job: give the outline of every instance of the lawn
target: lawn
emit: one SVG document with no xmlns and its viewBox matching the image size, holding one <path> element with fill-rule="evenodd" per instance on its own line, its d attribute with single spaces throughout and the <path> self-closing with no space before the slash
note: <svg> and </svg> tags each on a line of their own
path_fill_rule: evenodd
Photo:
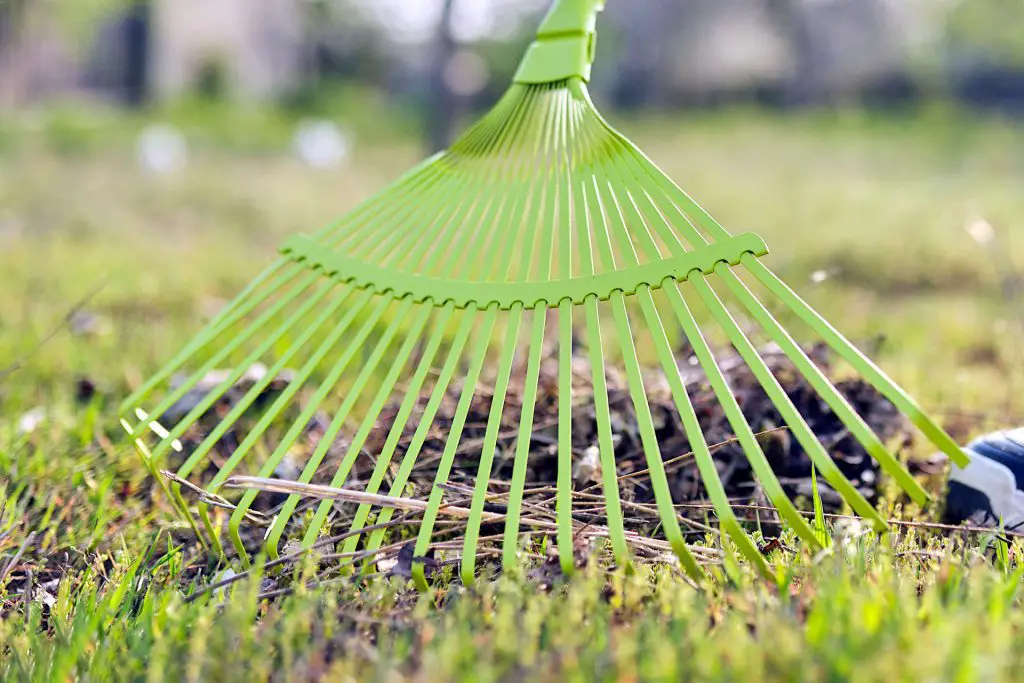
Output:
<svg viewBox="0 0 1024 683">
<path fill-rule="evenodd" d="M 219 590 L 209 587 L 244 566 L 217 566 L 182 526 L 117 423 L 117 403 L 175 352 L 270 260 L 283 236 L 327 225 L 419 159 L 412 137 L 382 134 L 363 121 L 350 167 L 332 172 L 312 171 L 287 155 L 287 124 L 242 113 L 186 129 L 196 143 L 187 173 L 153 177 L 136 169 L 130 133 L 140 122 L 112 114 L 68 115 L 0 124 L 0 625 L 0 679 L 13 681 L 124 680 L 554 681 L 759 680 L 783 681 L 1024 680 L 1024 598 L 1020 594 L 1023 542 L 987 531 L 935 529 L 941 505 L 920 513 L 883 496 L 882 513 L 897 523 L 886 537 L 861 533 L 845 519 L 829 518 L 830 549 L 816 554 L 788 534 L 770 558 L 780 582 L 768 584 L 745 566 L 713 565 L 711 583 L 697 587 L 671 565 L 641 562 L 630 574 L 598 560 L 568 580 L 543 560 L 542 549 L 518 572 L 482 580 L 470 590 L 446 575 L 422 596 L 400 577 L 374 577 L 359 585 L 342 570 L 303 557 L 250 573 Z M 1014 265 L 1024 251 L 1024 126 L 943 113 L 881 119 L 853 114 L 786 118 L 736 113 L 637 120 L 613 116 L 649 155 L 731 231 L 758 231 L 772 250 L 764 261 L 849 337 L 872 348 L 875 359 L 959 439 L 1017 424 L 1024 417 L 1021 278 Z M 924 481 L 941 500 L 942 473 Z"/>
</svg>

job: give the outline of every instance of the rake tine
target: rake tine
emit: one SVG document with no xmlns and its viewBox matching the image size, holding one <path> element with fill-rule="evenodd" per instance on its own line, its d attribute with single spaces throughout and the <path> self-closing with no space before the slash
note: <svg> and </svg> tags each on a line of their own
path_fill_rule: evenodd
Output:
<svg viewBox="0 0 1024 683">
<path fill-rule="evenodd" d="M 750 464 L 768 497 L 779 513 L 805 542 L 815 549 L 822 547 L 816 535 L 785 494 L 768 461 L 745 419 L 733 393 L 680 291 L 678 286 L 665 286 L 669 301 L 698 360 L 707 377 Z"/>
<path fill-rule="evenodd" d="M 423 519 L 416 541 L 414 552 L 414 557 L 424 557 L 427 552 L 443 494 L 443 490 L 439 485 L 447 481 L 454 459 L 456 449 L 461 438 L 468 412 L 485 359 L 496 319 L 497 309 L 492 306 L 484 314 L 476 341 L 472 360 L 446 442 L 441 461 L 439 465 Z M 414 563 L 412 569 L 413 580 L 422 591 L 428 588 L 422 563 Z"/>
<path fill-rule="evenodd" d="M 407 197 L 400 195 L 387 210 L 391 217 L 380 220 L 382 231 L 378 239 L 359 239 L 351 245 L 352 253 L 371 262 L 379 262 L 390 266 L 400 265 L 403 257 L 416 246 L 414 242 L 407 239 L 410 225 L 415 225 L 414 218 L 423 215 L 436 215 L 433 224 L 421 233 L 425 236 L 439 229 L 435 226 L 460 207 L 461 203 L 450 201 L 450 196 L 461 193 L 468 179 L 438 171 L 418 193 Z M 448 214 L 443 213 L 447 207 Z M 396 230 L 390 226 L 398 226 Z"/>
<path fill-rule="evenodd" d="M 372 260 L 379 260 L 392 267 L 402 267 L 411 253 L 420 260 L 413 263 L 413 268 L 432 261 L 431 252 L 444 232 L 465 205 L 466 200 L 474 198 L 478 193 L 470 190 L 480 184 L 480 179 L 465 173 L 454 173 L 446 167 L 447 173 L 441 175 L 441 183 L 451 183 L 451 189 L 434 191 L 431 198 L 424 202 L 409 201 L 410 211 L 393 223 L 399 227 L 383 240 L 379 241 L 368 257 Z M 434 215 L 433 219 L 424 230 L 412 221 L 417 215 Z M 408 234 L 415 227 L 418 232 L 413 239 L 407 239 L 403 245 L 400 239 Z M 485 143 L 485 138 L 473 143 L 472 147 Z M 452 201 L 453 196 L 459 197 L 459 201 Z M 398 239 L 397 246 L 391 243 Z M 449 161 L 453 164 L 457 163 L 454 159 Z"/>
<path fill-rule="evenodd" d="M 296 379 L 264 414 L 224 465 L 211 484 L 214 490 L 219 487 L 252 448 L 277 417 L 291 402 L 293 397 L 350 328 L 372 299 L 371 292 L 362 291 L 344 316 L 300 371 Z M 312 419 L 321 404 L 339 380 L 355 353 L 355 348 L 351 345 L 342 354 L 300 415 L 291 426 L 260 471 L 258 477 L 270 477 Z M 233 542 L 242 554 L 241 547 L 240 526 L 246 513 L 257 495 L 256 491 L 247 491 L 243 496 L 236 511 L 229 520 L 229 531 Z"/>
<path fill-rule="evenodd" d="M 302 273 L 302 269 L 282 258 L 272 264 L 228 304 L 177 354 L 140 387 L 122 401 L 118 409 L 118 414 L 124 414 L 134 409 L 142 398 L 149 394 L 156 386 L 170 377 L 172 373 L 180 367 L 202 348 L 268 298 L 281 286 L 289 281 L 282 275 L 277 282 L 267 288 L 262 297 L 249 299 L 250 295 L 254 292 L 276 272 L 283 269 L 293 278 Z"/>
<path fill-rule="evenodd" d="M 377 493 L 393 458 L 396 449 L 415 406 L 420 397 L 420 392 L 443 340 L 445 331 L 452 317 L 454 308 L 451 304 L 442 309 L 415 373 L 406 391 L 406 395 L 399 409 L 366 487 L 366 492 L 370 494 Z M 354 532 L 362 528 L 367 520 L 371 508 L 370 504 L 361 504 L 355 514 L 350 530 Z M 353 552 L 361 536 L 357 534 L 350 537 L 343 548 L 343 552 Z M 433 421 L 432 416 L 427 424 Z"/>
<path fill-rule="evenodd" d="M 450 264 L 443 262 L 440 266 L 440 273 L 452 272 L 455 276 L 475 279 L 480 272 L 489 273 L 494 271 L 493 264 L 500 254 L 486 249 L 494 234 L 501 232 L 497 228 L 502 210 L 515 196 L 510 193 L 488 193 L 487 200 L 479 205 L 480 218 L 470 217 L 463 221 L 463 227 L 472 231 L 465 249 L 450 250 Z M 488 178 L 489 183 L 511 184 L 518 164 L 509 158 L 523 119 L 520 114 L 531 104 L 531 99 L 523 97 L 518 103 L 492 144 L 490 150 L 494 163 Z M 490 258 L 482 259 L 475 256 L 481 253 L 490 253 Z M 473 223 L 487 227 L 473 230 Z M 449 231 L 454 239 L 456 231 Z"/>
<path fill-rule="evenodd" d="M 905 415 L 941 450 L 958 466 L 965 467 L 969 461 L 963 451 L 949 435 L 934 423 L 908 394 L 896 384 L 872 361 L 844 337 L 764 265 L 755 259 L 744 256 L 742 263 L 753 275 L 826 341 L 829 346 L 849 363 L 873 386 L 900 410 Z"/>
<path fill-rule="evenodd" d="M 560 182 L 566 160 L 563 150 L 564 126 L 567 116 L 568 92 L 560 91 L 555 94 L 557 104 L 555 108 L 556 124 L 548 131 L 551 137 L 548 143 L 551 163 L 548 164 L 547 183 L 550 196 L 550 210 L 542 225 L 540 240 L 533 254 L 539 261 L 535 263 L 537 277 L 547 280 L 551 278 L 554 269 L 555 247 L 557 240 L 559 214 L 567 204 Z M 566 228 L 570 227 L 566 221 Z"/>
<path fill-rule="evenodd" d="M 721 267 L 717 272 L 760 325 L 783 351 L 864 448 L 891 475 L 916 503 L 923 506 L 928 500 L 928 494 L 901 463 L 888 451 L 868 425 L 854 410 L 849 403 L 757 298 L 734 272 Z"/>
<path fill-rule="evenodd" d="M 665 535 L 687 573 L 698 582 L 706 577 L 685 544 L 677 518 L 663 465 L 662 457 L 643 383 L 639 361 L 637 357 L 622 292 L 617 292 L 611 299 L 612 310 L 618 333 L 618 341 L 622 351 L 627 378 L 643 446 L 657 505 Z M 649 288 L 642 289 L 649 297 Z"/>
<path fill-rule="evenodd" d="M 309 483 L 323 461 L 354 406 L 356 401 L 366 387 L 384 354 L 396 335 L 404 317 L 414 304 L 408 298 L 401 301 L 397 314 L 379 339 L 369 359 L 367 359 L 348 394 L 321 438 L 319 444 L 307 463 L 298 480 L 301 483 Z M 278 545 L 287 520 L 294 510 L 299 501 L 299 496 L 290 496 L 281 507 L 278 518 L 268 535 L 266 541 L 271 555 L 276 559 Z M 363 345 L 382 317 L 386 309 L 393 301 L 382 298 L 373 315 L 364 325 L 352 343 L 353 350 Z M 345 470 L 344 478 L 353 462 L 342 462 L 341 468 Z M 308 533 L 303 542 L 304 547 L 311 542 Z"/>
<path fill-rule="evenodd" d="M 316 282 L 318 278 L 316 274 L 310 274 L 287 296 L 283 297 L 251 324 L 240 334 L 236 336 L 179 387 L 173 391 L 155 408 L 148 413 L 147 421 L 158 421 L 171 406 L 179 400 L 230 354 L 251 338 L 260 333 L 263 327 L 276 315 L 281 312 L 304 291 Z M 297 313 L 291 316 L 264 340 L 257 353 L 250 354 L 248 362 L 235 368 L 228 379 L 224 380 L 207 398 L 213 396 L 214 400 L 236 382 L 244 373 L 248 366 L 255 362 L 302 317 Z M 204 406 L 201 413 L 198 406 L 186 416 L 172 432 L 177 438 L 197 418 L 211 406 L 213 401 L 204 401 L 199 405 Z M 315 305 L 318 299 L 326 295 L 334 285 L 331 281 L 321 284 L 316 294 L 299 310 L 303 314 Z M 163 451 L 159 448 L 153 453 L 157 458 Z"/>
<path fill-rule="evenodd" d="M 522 409 L 514 459 L 513 474 L 509 489 L 503 544 L 503 565 L 507 571 L 516 564 L 519 542 L 519 526 L 534 419 L 534 415 L 542 356 L 547 308 L 536 308 L 532 314 L 533 322 L 522 404 Z"/>
<path fill-rule="evenodd" d="M 366 235 L 358 230 L 374 225 L 384 227 L 378 223 L 371 223 L 370 219 L 381 206 L 388 207 L 392 205 L 395 194 L 401 195 L 419 188 L 437 174 L 440 169 L 439 164 L 443 163 L 444 154 L 439 152 L 415 165 L 394 181 L 387 192 L 372 196 L 366 199 L 340 221 L 327 226 L 313 234 L 314 239 L 321 240 L 327 245 L 338 249 L 348 239 Z"/>
<path fill-rule="evenodd" d="M 351 292 L 351 288 L 344 286 L 339 289 L 339 299 L 331 305 L 325 306 L 323 311 L 304 332 L 266 373 L 262 379 L 254 384 L 195 450 L 177 472 L 178 477 L 187 478 L 202 457 L 207 454 L 230 428 L 234 425 L 293 358 L 311 339 L 318 330 L 347 302 Z M 236 458 L 234 452 L 225 465 L 221 466 L 219 476 L 229 469 L 240 459 L 241 455 Z M 301 380 L 290 383 L 301 385 Z"/>
<path fill-rule="evenodd" d="M 463 199 L 450 210 L 443 221 L 435 221 L 430 231 L 424 231 L 422 239 L 410 243 L 425 245 L 412 264 L 413 268 L 424 272 L 449 274 L 455 270 L 455 264 L 466 250 L 450 248 L 452 244 L 458 244 L 464 232 L 472 230 L 476 236 L 483 230 L 474 229 L 486 224 L 481 215 L 495 199 L 495 193 L 482 193 L 489 181 L 493 182 L 501 174 L 501 164 L 495 164 L 484 174 L 475 176 L 469 173 L 461 174 L 458 195 Z M 494 151 L 503 144 L 507 132 L 497 127 L 497 139 L 487 135 L 474 144 L 467 147 L 466 152 L 472 155 L 487 150 Z M 453 204 L 448 194 L 439 194 L 437 200 L 443 204 Z M 520 101 L 515 107 L 522 106 Z M 468 204 L 468 210 L 462 210 Z"/>
<path fill-rule="evenodd" d="M 676 406 L 701 477 L 719 520 L 719 527 L 732 538 L 743 554 L 767 578 L 774 578 L 761 552 L 739 525 L 719 476 L 710 451 L 676 364 L 664 327 L 650 291 L 646 289 L 638 294 L 648 328 Z"/>
<path fill-rule="evenodd" d="M 496 448 L 503 410 L 522 320 L 522 306 L 517 306 L 509 314 L 488 419 L 470 510 L 470 515 L 464 539 L 463 560 L 461 571 L 462 580 L 465 585 L 470 585 L 474 582 L 476 552 L 481 520 Z"/>
<path fill-rule="evenodd" d="M 611 430 L 611 418 L 608 400 L 604 354 L 597 297 L 589 297 L 586 303 L 586 316 L 588 347 L 592 370 L 594 398 L 602 475 L 602 487 L 607 505 L 608 524 L 613 551 L 617 563 L 624 566 L 629 564 L 629 553 L 625 537 L 624 524 L 619 495 L 614 449 Z"/>
<path fill-rule="evenodd" d="M 353 438 L 341 465 L 330 483 L 331 487 L 341 487 L 347 478 L 353 464 L 363 448 L 364 444 L 397 383 L 399 375 L 407 363 L 427 324 L 431 311 L 431 307 L 423 306 L 409 330 L 405 340 L 394 359 L 391 368 L 381 383 L 377 393 L 359 429 Z M 303 544 L 308 545 L 316 541 L 316 537 L 320 527 L 324 524 L 332 506 L 329 501 L 325 501 L 318 508 L 311 521 Z"/>
<path fill-rule="evenodd" d="M 475 322 L 474 315 L 477 311 L 467 310 L 463 315 L 453 342 L 412 440 L 403 458 L 388 495 L 395 497 L 400 495 L 406 484 L 447 391 L 454 377 L 459 362 L 466 347 Z M 379 548 L 383 540 L 384 530 L 373 532 L 367 544 L 368 549 Z M 390 508 L 383 508 L 377 519 L 377 524 L 389 521 L 394 511 Z"/>
<path fill-rule="evenodd" d="M 524 169 L 528 172 L 530 164 L 536 155 L 536 149 L 532 157 L 524 144 L 523 149 L 519 149 L 517 158 L 511 163 L 506 180 L 508 191 L 505 204 L 508 208 L 508 225 L 521 227 L 537 179 L 530 180 L 524 178 Z M 498 261 L 506 257 L 509 268 L 515 260 L 508 257 L 514 247 L 514 240 L 517 230 L 491 230 L 482 248 L 491 255 L 490 259 L 476 264 L 477 268 L 469 272 L 469 277 L 500 281 L 507 278 L 507 272 L 503 272 Z M 517 132 L 512 137 L 518 137 L 523 128 L 531 119 L 531 114 L 535 112 L 535 103 L 539 96 L 534 90 L 529 90 L 524 109 L 516 121 Z M 490 223 L 497 225 L 500 212 Z"/>
<path fill-rule="evenodd" d="M 567 574 L 571 573 L 575 567 L 573 539 L 572 497 L 573 481 L 572 446 L 572 384 L 573 306 L 567 301 L 563 301 L 559 308 L 559 369 L 558 392 L 558 470 L 556 486 L 556 510 L 558 526 L 557 542 L 562 570 Z M 595 388 L 595 408 L 597 403 L 597 394 Z"/>
<path fill-rule="evenodd" d="M 703 275 L 696 275 L 690 279 L 700 296 L 769 397 L 789 427 L 792 433 L 814 464 L 836 491 L 862 516 L 872 521 L 877 530 L 884 530 L 886 526 L 885 520 L 841 472 L 806 423 L 753 345 L 742 331 L 711 286 L 707 282 Z"/>
</svg>

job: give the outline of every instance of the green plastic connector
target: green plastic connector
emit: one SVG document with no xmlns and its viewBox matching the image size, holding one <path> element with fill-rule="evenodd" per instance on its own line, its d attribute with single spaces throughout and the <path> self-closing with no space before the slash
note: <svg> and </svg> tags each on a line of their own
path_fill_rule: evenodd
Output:
<svg viewBox="0 0 1024 683">
<path fill-rule="evenodd" d="M 547 15 L 538 32 L 537 37 L 528 50 L 514 78 L 517 84 L 538 84 L 555 82 L 575 77 L 589 83 L 596 50 L 596 31 L 597 15 L 604 7 L 604 0 L 556 0 L 555 4 Z"/>
</svg>

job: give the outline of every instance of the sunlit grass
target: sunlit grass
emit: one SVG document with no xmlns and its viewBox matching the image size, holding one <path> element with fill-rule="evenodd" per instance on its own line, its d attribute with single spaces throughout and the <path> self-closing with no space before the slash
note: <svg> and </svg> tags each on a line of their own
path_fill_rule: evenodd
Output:
<svg viewBox="0 0 1024 683">
<path fill-rule="evenodd" d="M 52 145 L 46 134 L 6 147 L 0 158 L 0 344 L 0 573 L 25 543 L 25 566 L 66 566 L 68 573 L 33 577 L 38 598 L 25 612 L 24 572 L 14 566 L 0 585 L 0 674 L 6 680 L 164 680 L 311 680 L 331 670 L 337 680 L 515 680 L 528 676 L 551 680 L 1007 680 L 1023 676 L 1017 545 L 1003 568 L 986 546 L 992 538 L 916 534 L 844 545 L 825 557 L 779 552 L 773 559 L 789 582 L 781 592 L 743 573 L 735 584 L 723 576 L 705 592 L 697 591 L 669 568 L 644 568 L 634 577 L 595 573 L 545 594 L 518 578 L 486 583 L 473 595 L 454 585 L 422 598 L 384 580 L 358 591 L 343 580 L 258 605 L 259 583 L 240 582 L 224 606 L 205 598 L 185 605 L 181 593 L 210 582 L 203 561 L 174 546 L 173 516 L 120 432 L 112 411 L 120 397 L 182 345 L 217 308 L 271 260 L 283 235 L 318 230 L 367 197 L 417 159 L 420 149 L 409 137 L 358 142 L 351 167 L 335 172 L 313 172 L 290 158 L 280 123 L 253 124 L 252 136 L 272 128 L 258 154 L 198 137 L 188 172 L 168 177 L 149 177 L 134 167 L 131 137 L 104 120 L 102 144 Z M 1004 124 L 943 117 L 892 121 L 684 116 L 652 122 L 624 121 L 623 129 L 729 229 L 762 233 L 772 250 L 766 261 L 848 336 L 865 343 L 884 334 L 877 360 L 961 439 L 982 429 L 1015 425 L 1022 416 L 1020 329 L 1024 307 L 1012 294 L 1013 262 L 1024 236 L 1024 132 Z M 966 228 L 981 218 L 994 228 L 993 241 L 980 244 Z M 22 435 L 19 422 L 33 409 L 44 415 L 36 430 Z M 65 315 L 95 289 L 82 308 L 90 317 L 67 325 Z M 97 386 L 97 396 L 81 401 L 80 378 Z"/>
</svg>

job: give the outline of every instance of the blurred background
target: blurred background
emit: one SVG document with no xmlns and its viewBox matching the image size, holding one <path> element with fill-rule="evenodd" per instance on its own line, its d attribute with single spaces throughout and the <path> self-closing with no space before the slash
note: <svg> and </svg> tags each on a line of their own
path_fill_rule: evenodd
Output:
<svg viewBox="0 0 1024 683">
<path fill-rule="evenodd" d="M 47 103 L 75 101 L 143 109 L 189 100 L 221 100 L 313 110 L 344 86 L 352 99 L 367 89 L 419 122 L 427 147 L 443 145 L 460 113 L 484 109 L 503 91 L 548 2 L 539 0 L 1 0 L 0 9 L 0 106 L 6 114 Z M 593 90 L 606 104 L 623 109 L 672 110 L 747 105 L 778 110 L 825 107 L 907 108 L 941 101 L 1020 116 L 1024 109 L 1024 3 L 1010 0 L 611 0 L 601 18 L 600 50 Z"/>
<path fill-rule="evenodd" d="M 0 388 L 0 400 L 29 409 L 63 395 L 72 404 L 83 377 L 100 390 L 134 386 L 173 353 L 272 258 L 282 236 L 332 222 L 430 152 L 441 148 L 504 92 L 548 3 L 544 0 L 0 0 L 0 336 L 13 342 L 0 352 L 0 366 L 34 353 L 31 381 Z M 608 0 L 600 25 L 592 93 L 601 110 L 730 230 L 762 233 L 772 250 L 768 263 L 951 425 L 954 433 L 1021 420 L 1022 282 L 1017 267 L 1024 207 L 1024 8 L 1022 0 Z M 75 324 L 35 353 L 71 310 Z"/>
</svg>

